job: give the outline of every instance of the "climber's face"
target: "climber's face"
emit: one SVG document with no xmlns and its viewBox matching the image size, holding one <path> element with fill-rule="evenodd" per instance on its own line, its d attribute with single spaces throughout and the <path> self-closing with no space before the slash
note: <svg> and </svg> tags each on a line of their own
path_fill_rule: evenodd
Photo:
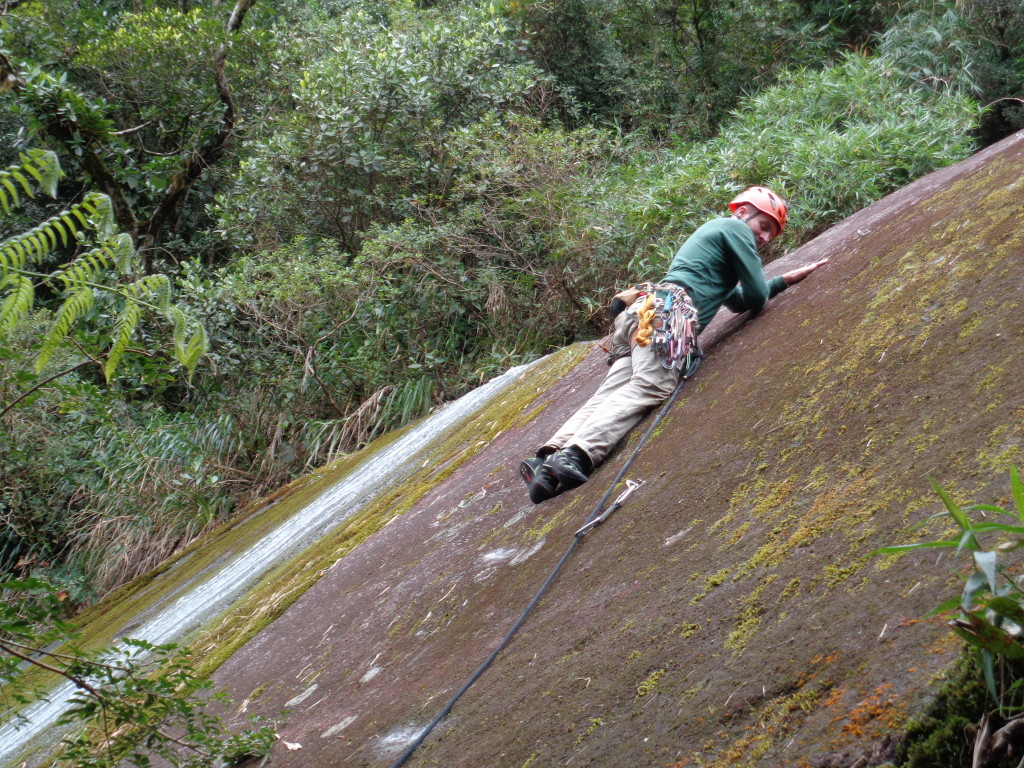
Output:
<svg viewBox="0 0 1024 768">
<path fill-rule="evenodd" d="M 751 229 L 759 248 L 766 245 L 779 234 L 779 227 L 777 222 L 771 217 L 761 212 L 752 206 L 744 204 L 738 207 L 732 215 L 742 221 Z"/>
</svg>

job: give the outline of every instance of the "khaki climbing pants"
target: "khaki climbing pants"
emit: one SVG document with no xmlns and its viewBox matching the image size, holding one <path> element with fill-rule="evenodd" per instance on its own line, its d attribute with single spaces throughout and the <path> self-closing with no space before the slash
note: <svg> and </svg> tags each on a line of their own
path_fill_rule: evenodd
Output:
<svg viewBox="0 0 1024 768">
<path fill-rule="evenodd" d="M 655 355 L 651 346 L 643 347 L 630 345 L 638 323 L 636 304 L 616 317 L 611 342 L 612 356 L 631 351 L 616 360 L 597 391 L 559 430 L 546 444 L 554 449 L 570 446 L 581 448 L 596 466 L 602 462 L 621 439 L 652 408 L 666 400 L 674 390 L 679 380 L 676 370 L 664 367 Z"/>
</svg>

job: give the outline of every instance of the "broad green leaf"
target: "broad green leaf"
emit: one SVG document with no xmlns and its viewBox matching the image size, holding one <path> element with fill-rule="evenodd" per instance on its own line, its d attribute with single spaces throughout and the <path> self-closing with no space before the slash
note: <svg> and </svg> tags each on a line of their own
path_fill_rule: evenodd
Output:
<svg viewBox="0 0 1024 768">
<path fill-rule="evenodd" d="M 993 625 L 983 618 L 973 613 L 963 618 L 953 620 L 949 624 L 952 630 L 970 644 L 997 655 L 1016 660 L 1024 659 L 1024 647 L 1005 631 Z"/>
<path fill-rule="evenodd" d="M 966 582 L 962 594 L 961 601 L 961 605 L 963 612 L 970 612 L 974 607 L 976 595 L 985 587 L 988 581 L 985 575 L 980 572 L 976 571 L 971 573 Z"/>
<path fill-rule="evenodd" d="M 973 553 L 973 558 L 976 566 L 985 576 L 990 589 L 994 592 L 996 588 L 997 566 L 997 556 L 995 552 L 989 551 L 977 551 Z"/>
<path fill-rule="evenodd" d="M 1024 606 L 1017 600 L 1009 597 L 1001 596 L 992 598 L 984 602 L 985 607 L 1010 620 L 1024 628 Z"/>
</svg>

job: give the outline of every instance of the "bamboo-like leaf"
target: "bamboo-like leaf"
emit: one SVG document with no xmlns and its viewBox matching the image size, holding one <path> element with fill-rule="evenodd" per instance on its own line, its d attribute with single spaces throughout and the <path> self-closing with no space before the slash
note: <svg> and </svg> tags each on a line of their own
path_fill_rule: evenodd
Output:
<svg viewBox="0 0 1024 768">
<path fill-rule="evenodd" d="M 1010 483 L 1011 491 L 1018 518 L 1024 523 L 1024 487 L 1017 469 L 1014 465 L 1010 467 Z"/>
<path fill-rule="evenodd" d="M 994 700 L 998 700 L 999 697 L 995 680 L 994 665 L 994 654 L 990 651 L 986 649 L 981 649 L 980 653 L 981 659 L 981 666 L 988 691 Z"/>
<path fill-rule="evenodd" d="M 0 292 L 8 288 L 10 292 L 0 305 L 0 330 L 6 330 L 23 318 L 28 315 L 34 302 L 34 286 L 31 280 L 23 275 L 10 274 L 0 282 Z"/>
<path fill-rule="evenodd" d="M 975 571 L 967 579 L 961 598 L 961 605 L 962 609 L 965 613 L 969 612 L 974 608 L 975 598 L 986 584 L 987 580 L 984 574 L 979 572 Z"/>
<path fill-rule="evenodd" d="M 993 625 L 982 617 L 972 613 L 963 618 L 957 619 L 950 622 L 951 629 L 958 635 L 970 644 L 1006 658 L 1017 660 L 1024 659 L 1024 647 L 1005 631 Z"/>
<path fill-rule="evenodd" d="M 59 309 L 53 323 L 44 340 L 35 363 L 35 369 L 37 373 L 41 372 L 58 346 L 69 333 L 75 324 L 92 306 L 94 297 L 92 290 L 86 286 L 76 291 L 66 299 Z"/>
<path fill-rule="evenodd" d="M 945 490 L 938 485 L 933 478 L 929 478 L 934 489 L 942 500 L 947 510 L 961 528 L 965 530 L 970 530 L 970 522 L 966 515 L 952 499 Z"/>
<path fill-rule="evenodd" d="M 900 545 L 895 545 L 879 548 L 869 553 L 872 555 L 897 553 L 920 549 L 933 548 L 950 548 L 958 546 L 956 541 L 931 541 Z"/>
<path fill-rule="evenodd" d="M 995 552 L 991 551 L 977 551 L 973 553 L 973 557 L 976 567 L 985 575 L 990 589 L 994 592 L 996 588 L 997 564 L 997 556 Z"/>
<path fill-rule="evenodd" d="M 127 349 L 133 334 L 141 316 L 141 306 L 135 301 L 129 300 L 115 322 L 113 342 L 104 367 L 104 373 L 108 383 L 112 380 L 114 373 Z"/>
<path fill-rule="evenodd" d="M 1019 600 L 1004 596 L 997 596 L 985 602 L 985 607 L 992 610 L 999 615 L 1004 617 L 1012 621 L 1019 626 L 1024 627 L 1024 608 Z"/>
<path fill-rule="evenodd" d="M 926 617 L 934 616 L 953 609 L 960 607 L 960 597 L 954 596 L 944 601 L 927 613 Z"/>
</svg>

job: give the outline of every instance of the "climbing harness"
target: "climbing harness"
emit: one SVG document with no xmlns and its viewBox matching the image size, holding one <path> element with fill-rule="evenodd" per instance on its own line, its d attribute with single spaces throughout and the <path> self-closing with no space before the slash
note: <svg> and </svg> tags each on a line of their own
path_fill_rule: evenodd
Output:
<svg viewBox="0 0 1024 768">
<path fill-rule="evenodd" d="M 697 352 L 697 311 L 687 292 L 681 286 L 674 283 L 655 284 L 647 283 L 642 285 L 641 297 L 635 301 L 641 304 L 637 310 L 638 324 L 634 337 L 635 344 L 643 347 L 650 346 L 663 367 L 678 370 L 688 370 L 694 356 Z"/>
<path fill-rule="evenodd" d="M 539 603 L 544 595 L 587 532 L 608 518 L 642 482 L 627 481 L 627 488 L 605 512 L 601 512 L 614 489 L 624 477 L 635 459 L 673 404 L 685 383 L 695 375 L 703 359 L 703 353 L 697 348 L 684 374 L 680 376 L 679 382 L 614 479 L 591 513 L 583 527 L 576 532 L 566 551 L 532 600 L 498 645 L 449 701 L 433 721 L 424 728 L 401 756 L 392 764 L 391 768 L 401 768 L 432 731 L 450 712 L 459 699 L 488 668 L 509 643 L 532 611 Z"/>
</svg>

